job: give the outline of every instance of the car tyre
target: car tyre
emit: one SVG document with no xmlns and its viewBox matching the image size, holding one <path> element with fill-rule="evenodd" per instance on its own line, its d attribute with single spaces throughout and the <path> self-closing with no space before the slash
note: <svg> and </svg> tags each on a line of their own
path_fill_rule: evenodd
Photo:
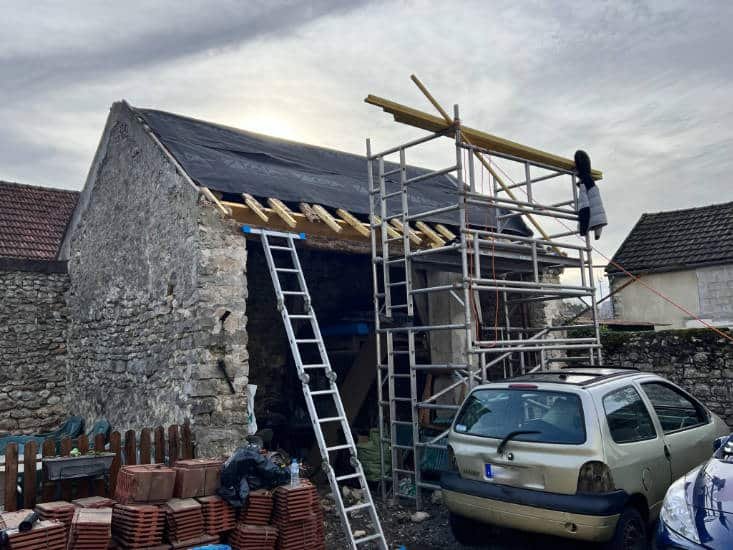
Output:
<svg viewBox="0 0 733 550">
<path fill-rule="evenodd" d="M 605 545 L 605 550 L 644 550 L 648 548 L 647 533 L 647 526 L 645 521 L 637 509 L 633 507 L 626 507 L 619 518 L 613 538 Z"/>
<path fill-rule="evenodd" d="M 486 530 L 484 526 L 466 517 L 450 513 L 449 518 L 450 527 L 453 535 L 459 544 L 466 546 L 473 546 L 481 544 L 485 542 L 482 535 Z"/>
</svg>

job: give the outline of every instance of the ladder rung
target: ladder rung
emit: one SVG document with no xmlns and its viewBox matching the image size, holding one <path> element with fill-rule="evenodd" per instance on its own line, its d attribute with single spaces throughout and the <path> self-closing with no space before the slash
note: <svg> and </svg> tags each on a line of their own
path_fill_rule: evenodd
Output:
<svg viewBox="0 0 733 550">
<path fill-rule="evenodd" d="M 456 405 L 433 403 L 429 403 L 419 402 L 415 405 L 420 408 L 440 410 L 456 410 L 460 408 L 460 405 Z"/>
<path fill-rule="evenodd" d="M 336 416 L 338 417 L 333 417 L 319 418 L 318 421 L 319 424 L 334 422 L 345 420 L 345 417 L 341 416 Z"/>
<path fill-rule="evenodd" d="M 417 499 L 416 495 L 413 494 L 397 493 L 396 492 L 396 496 L 400 498 L 412 499 L 415 500 Z"/>
<path fill-rule="evenodd" d="M 275 268 L 275 271 L 281 272 L 294 273 L 299 273 L 299 270 L 294 268 Z"/>
<path fill-rule="evenodd" d="M 398 281 L 400 282 L 390 283 L 389 282 L 388 286 L 403 286 L 405 285 L 407 281 Z"/>
<path fill-rule="evenodd" d="M 309 343 L 314 344 L 312 343 L 317 343 L 320 341 L 317 339 L 299 339 L 301 340 L 296 339 L 295 342 L 299 344 L 305 343 Z"/>
<path fill-rule="evenodd" d="M 351 479 L 355 479 L 361 477 L 361 473 L 356 473 L 352 474 L 349 474 L 335 477 L 337 481 L 345 481 Z"/>
<path fill-rule="evenodd" d="M 415 471 L 397 468 L 393 468 L 394 473 L 395 472 L 412 475 L 416 475 L 416 473 Z"/>
<path fill-rule="evenodd" d="M 324 364 L 313 364 L 309 365 L 304 365 L 301 367 L 305 370 L 321 368 L 326 368 L 330 365 Z"/>
<path fill-rule="evenodd" d="M 408 374 L 394 374 L 390 375 L 387 375 L 396 378 L 408 378 L 412 375 Z"/>
<path fill-rule="evenodd" d="M 431 483 L 424 482 L 420 482 L 418 485 L 421 487 L 427 488 L 433 490 L 439 490 L 441 489 L 440 485 L 438 485 Z"/>
<path fill-rule="evenodd" d="M 339 445 L 331 447 L 327 447 L 327 451 L 329 452 L 338 451 L 336 450 L 350 449 L 352 448 L 350 444 L 341 444 L 343 445 Z"/>
<path fill-rule="evenodd" d="M 303 296 L 307 295 L 307 293 L 302 291 L 282 291 L 282 294 L 285 295 L 299 295 Z"/>
<path fill-rule="evenodd" d="M 404 421 L 392 420 L 391 423 L 394 424 L 401 425 L 405 425 L 412 426 L 413 424 L 413 422 L 408 421 Z"/>
<path fill-rule="evenodd" d="M 362 504 L 358 504 L 347 507 L 344 510 L 345 513 L 349 513 L 366 508 L 371 507 L 371 503 L 360 503 Z"/>
<path fill-rule="evenodd" d="M 375 533 L 377 534 L 369 535 L 365 536 L 358 539 L 354 539 L 354 543 L 357 545 L 365 543 L 373 540 L 377 540 L 382 538 L 382 535 L 379 533 Z"/>
<path fill-rule="evenodd" d="M 387 265 L 388 264 L 401 262 L 405 262 L 407 258 L 403 257 L 399 257 L 399 258 L 390 259 L 386 260 Z"/>
<path fill-rule="evenodd" d="M 394 448 L 408 450 L 413 450 L 413 448 L 412 446 L 396 444 L 392 444 L 393 449 Z"/>
<path fill-rule="evenodd" d="M 393 399 L 394 401 L 405 402 L 411 402 L 412 400 L 411 398 L 403 397 L 394 397 Z"/>
<path fill-rule="evenodd" d="M 329 390 L 322 390 L 312 391 L 310 392 L 311 396 L 330 395 L 337 393 L 336 390 L 331 389 Z"/>
<path fill-rule="evenodd" d="M 313 317 L 312 315 L 308 314 L 295 314 L 293 315 L 288 315 L 289 320 L 290 319 L 312 319 Z"/>
<path fill-rule="evenodd" d="M 279 250 L 292 251 L 292 248 L 288 246 L 272 245 L 271 245 L 268 247 L 272 250 Z"/>
</svg>

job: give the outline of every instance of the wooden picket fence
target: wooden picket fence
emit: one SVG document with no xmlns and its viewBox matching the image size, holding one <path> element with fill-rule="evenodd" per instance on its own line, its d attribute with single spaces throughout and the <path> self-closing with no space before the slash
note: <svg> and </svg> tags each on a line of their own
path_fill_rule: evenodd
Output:
<svg viewBox="0 0 733 550">
<path fill-rule="evenodd" d="M 161 425 L 152 430 L 145 428 L 138 434 L 133 430 L 129 430 L 122 435 L 119 431 L 112 431 L 108 443 L 102 433 L 95 436 L 92 448 L 115 453 L 108 479 L 108 487 L 104 479 L 94 480 L 91 487 L 87 480 L 69 480 L 56 482 L 43 479 L 43 468 L 38 472 L 38 445 L 34 440 L 24 445 L 23 466 L 23 477 L 19 495 L 18 476 L 18 444 L 12 443 L 8 444 L 5 455 L 4 498 L 4 511 L 16 511 L 21 500 L 23 508 L 32 509 L 37 503 L 56 500 L 60 488 L 61 499 L 66 501 L 89 496 L 113 496 L 119 470 L 122 465 L 161 463 L 172 465 L 178 460 L 194 458 L 194 445 L 190 424 L 187 420 L 183 425 L 171 425 L 165 430 Z M 59 441 L 53 438 L 46 439 L 41 448 L 42 457 L 59 456 L 56 449 L 60 447 L 60 456 L 69 456 L 73 448 L 77 448 L 84 455 L 90 450 L 90 443 L 86 434 L 74 439 L 66 437 Z"/>
</svg>

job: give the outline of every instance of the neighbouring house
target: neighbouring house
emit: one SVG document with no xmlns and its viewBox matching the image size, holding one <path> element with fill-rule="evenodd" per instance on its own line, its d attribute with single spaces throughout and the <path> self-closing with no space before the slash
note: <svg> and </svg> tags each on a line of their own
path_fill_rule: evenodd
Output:
<svg viewBox="0 0 733 550">
<path fill-rule="evenodd" d="M 698 327 L 702 326 L 692 315 L 716 326 L 733 326 L 733 202 L 694 208 L 656 213 L 643 214 L 605 269 L 611 286 L 613 311 L 614 318 L 654 323 L 658 329 Z M 622 271 L 619 265 L 693 314 L 688 314 L 651 292 Z"/>
<path fill-rule="evenodd" d="M 59 250 L 79 195 L 79 192 L 0 181 L 0 435 L 11 433 L 26 433 L 55 428 L 67 415 L 64 399 L 66 391 L 66 341 L 68 318 L 65 296 L 69 283 L 65 262 L 58 259 Z"/>
</svg>

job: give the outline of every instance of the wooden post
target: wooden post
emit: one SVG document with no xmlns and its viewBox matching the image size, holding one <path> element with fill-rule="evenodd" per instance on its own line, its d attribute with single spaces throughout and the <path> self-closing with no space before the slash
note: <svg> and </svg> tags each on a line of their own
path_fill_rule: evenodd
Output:
<svg viewBox="0 0 733 550">
<path fill-rule="evenodd" d="M 179 436 L 178 425 L 171 425 L 168 429 L 168 454 L 169 460 L 168 464 L 172 466 L 178 461 L 179 457 Z"/>
<path fill-rule="evenodd" d="M 159 426 L 154 429 L 155 451 L 155 463 L 160 464 L 165 463 L 165 432 L 163 426 Z"/>
<path fill-rule="evenodd" d="M 17 488 L 18 466 L 18 447 L 17 443 L 8 443 L 5 454 L 4 503 L 5 512 L 13 512 L 17 510 Z"/>
<path fill-rule="evenodd" d="M 37 498 L 37 487 L 36 483 L 37 477 L 37 464 L 36 455 L 38 451 L 38 445 L 35 440 L 31 440 L 24 445 L 24 480 L 23 484 L 24 508 L 32 510 L 35 506 Z"/>
<path fill-rule="evenodd" d="M 128 430 L 125 434 L 124 451 L 125 465 L 133 465 L 137 464 L 136 439 L 136 434 L 134 430 Z"/>
<path fill-rule="evenodd" d="M 116 454 L 115 455 L 110 469 L 109 484 L 110 482 L 109 492 L 109 496 L 113 497 L 115 493 L 118 474 L 122 462 L 121 447 L 121 436 L 118 431 L 114 431 L 110 436 L 110 451 Z"/>
<path fill-rule="evenodd" d="M 106 494 L 105 480 L 101 478 L 94 481 L 94 487 L 93 491 L 95 496 L 105 496 Z M 94 440 L 94 449 L 96 453 L 105 451 L 105 435 L 100 433 L 95 435 Z"/>
<path fill-rule="evenodd" d="M 66 501 L 70 501 L 72 496 L 72 480 L 65 480 L 61 482 L 61 499 Z M 69 457 L 72 449 L 72 442 L 70 437 L 64 437 L 61 441 L 61 457 Z"/>
<path fill-rule="evenodd" d="M 181 429 L 181 436 L 182 458 L 185 459 L 193 459 L 193 445 L 191 428 L 189 419 L 186 419 Z"/>
<path fill-rule="evenodd" d="M 44 479 L 42 486 L 42 501 L 47 503 L 55 499 L 55 483 Z M 52 457 L 56 456 L 56 440 L 49 438 L 44 441 L 42 448 L 42 457 Z"/>
<path fill-rule="evenodd" d="M 76 493 L 76 498 L 83 498 L 89 496 L 89 486 L 90 484 L 88 479 L 82 479 L 77 480 L 76 485 L 77 490 Z M 78 439 L 77 446 L 78 450 L 84 455 L 88 454 L 89 450 L 89 445 L 88 436 L 85 434 L 81 434 Z"/>
<path fill-rule="evenodd" d="M 149 428 L 144 428 L 141 432 L 140 436 L 139 455 L 140 453 L 139 462 L 141 464 L 150 464 L 151 458 L 151 436 Z"/>
</svg>

